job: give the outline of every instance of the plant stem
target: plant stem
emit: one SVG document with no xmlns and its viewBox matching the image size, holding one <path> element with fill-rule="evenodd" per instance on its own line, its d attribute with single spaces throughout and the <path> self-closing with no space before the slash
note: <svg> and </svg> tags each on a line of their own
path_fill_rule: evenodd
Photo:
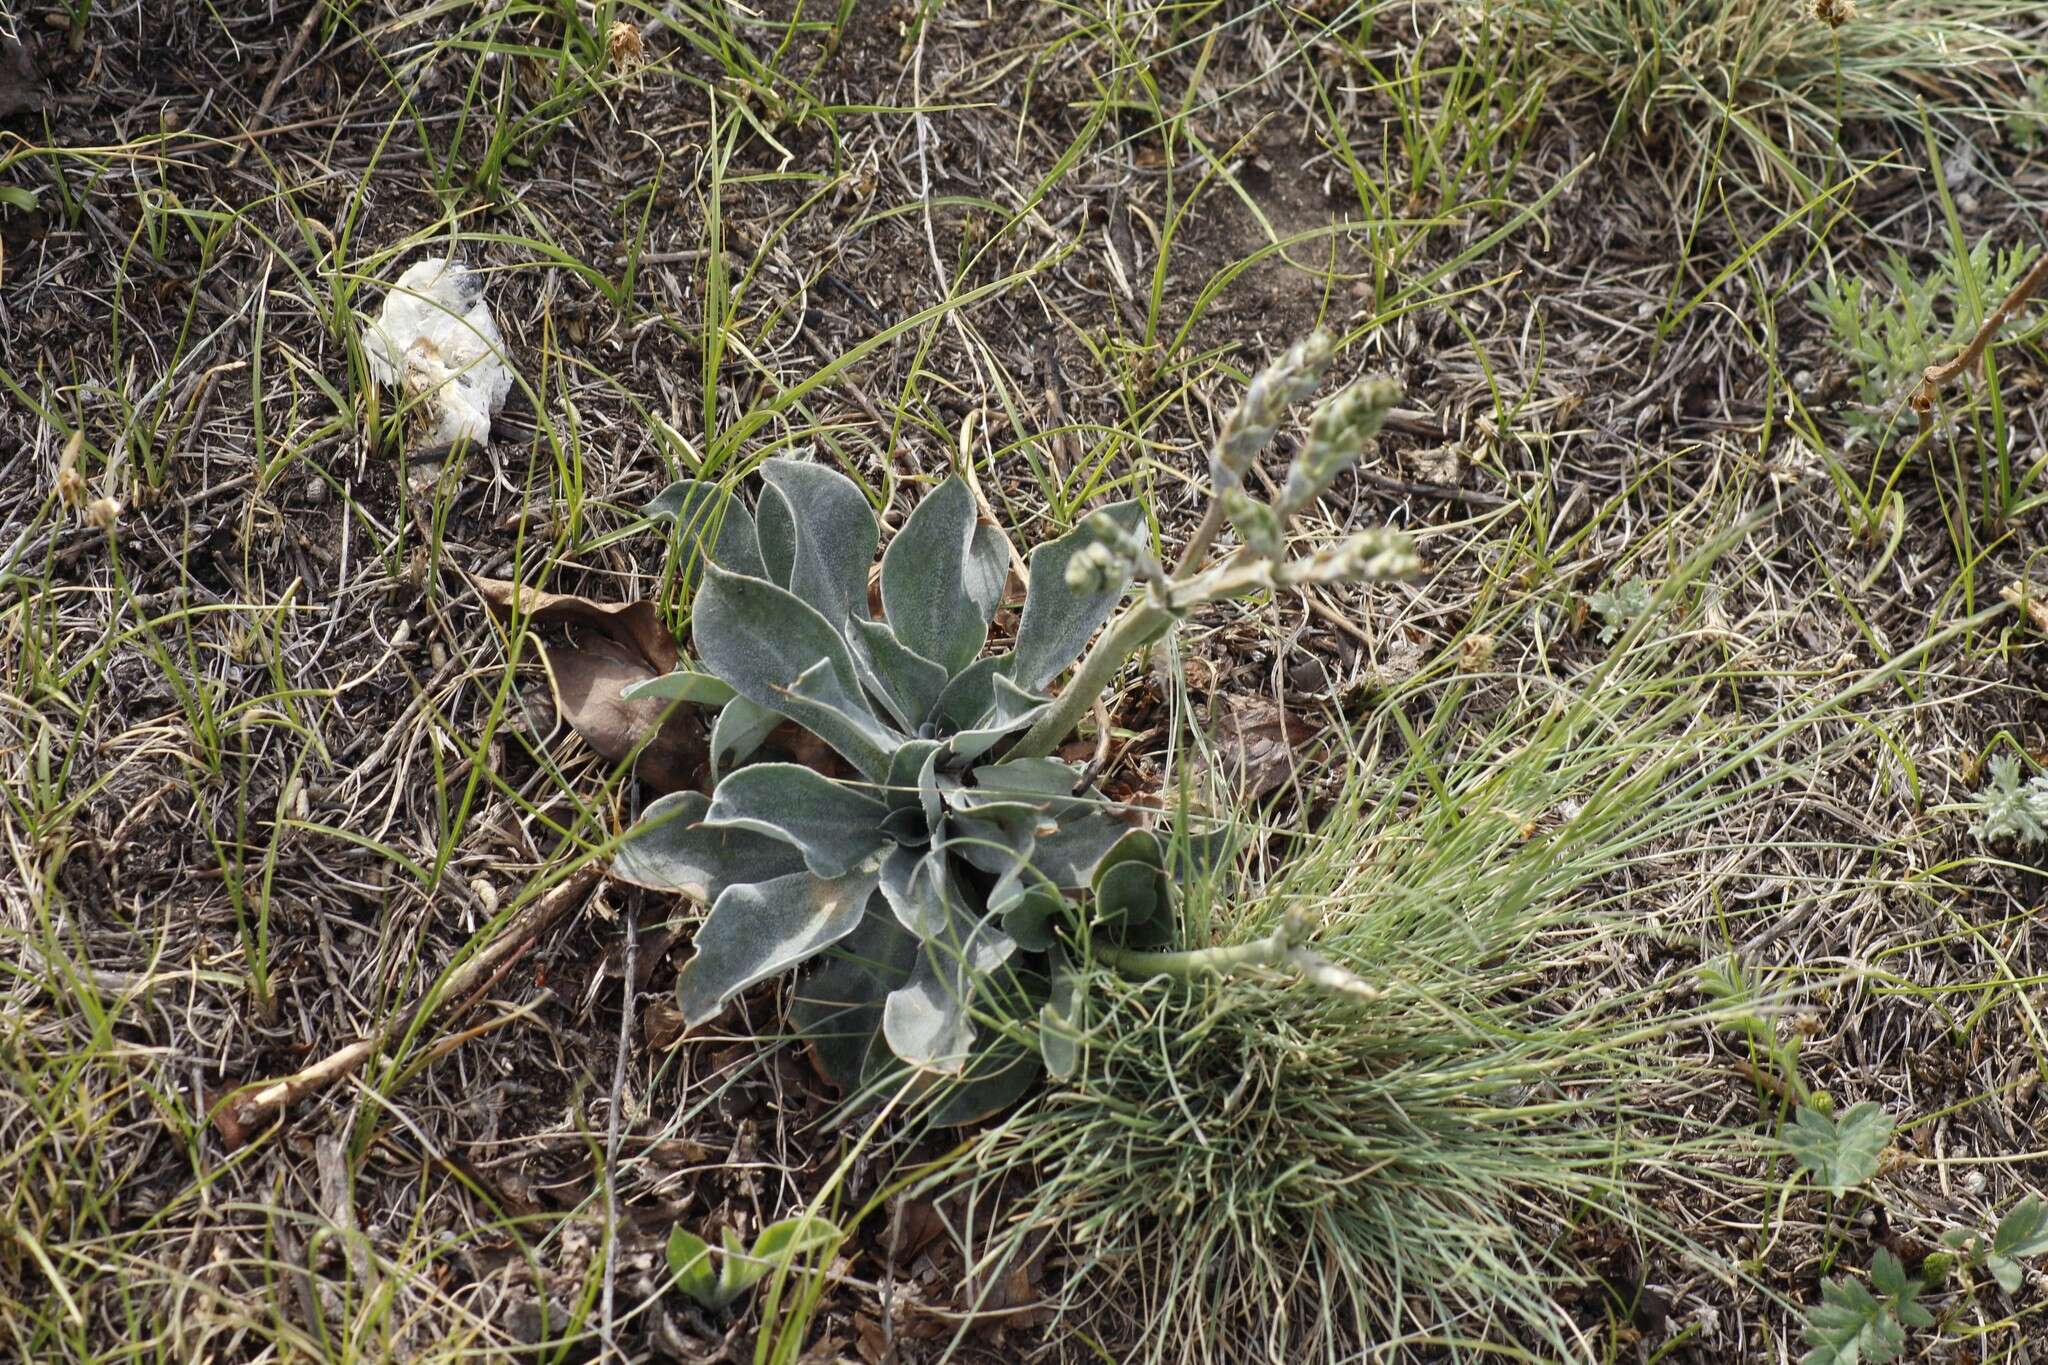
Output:
<svg viewBox="0 0 2048 1365">
<path fill-rule="evenodd" d="M 1187 578 L 1198 568 L 1222 526 L 1224 514 L 1220 498 L 1213 491 L 1205 513 L 1169 576 L 1175 580 Z"/>
<path fill-rule="evenodd" d="M 1137 950 L 1101 945 L 1094 946 L 1093 956 L 1100 963 L 1127 974 L 1139 977 L 1167 976 L 1183 981 L 1210 974 L 1220 974 L 1238 966 L 1280 966 L 1291 946 L 1291 938 L 1284 927 L 1266 937 L 1247 944 L 1172 951 Z"/>
<path fill-rule="evenodd" d="M 1008 758 L 1046 757 L 1075 727 L 1105 689 L 1123 662 L 1152 640 L 1173 620 L 1173 615 L 1145 598 L 1131 603 L 1097 640 L 1047 714 L 1027 731 L 1008 751 Z"/>
</svg>

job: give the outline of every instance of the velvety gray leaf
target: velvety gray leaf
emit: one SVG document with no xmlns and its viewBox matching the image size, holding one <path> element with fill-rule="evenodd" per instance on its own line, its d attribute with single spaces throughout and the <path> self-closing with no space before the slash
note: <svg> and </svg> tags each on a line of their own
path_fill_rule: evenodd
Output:
<svg viewBox="0 0 2048 1365">
<path fill-rule="evenodd" d="M 956 1126 L 975 1123 L 1005 1109 L 1017 1101 L 1044 1073 L 1038 1052 L 1003 1038 L 996 1038 L 971 1058 L 962 1076 L 945 1082 L 933 1105 L 922 1117 L 939 1126 Z"/>
<path fill-rule="evenodd" d="M 855 616 L 866 617 L 868 573 L 877 553 L 879 534 L 873 510 L 859 488 L 842 474 L 811 462 L 775 458 L 763 462 L 760 472 L 765 483 L 785 499 L 794 526 L 794 553 L 787 587 L 837 627 Z"/>
<path fill-rule="evenodd" d="M 686 478 L 671 484 L 644 507 L 643 514 L 672 524 L 677 542 L 692 557 L 708 558 L 730 571 L 758 576 L 764 573 L 753 517 L 729 491 L 716 484 Z"/>
<path fill-rule="evenodd" d="M 1098 878 L 1112 868 L 1125 863 L 1137 863 L 1153 869 L 1163 869 L 1165 865 L 1164 849 L 1157 835 L 1147 830 L 1128 829 L 1111 849 L 1101 858 L 1097 873 Z"/>
<path fill-rule="evenodd" d="M 883 555 L 880 579 L 882 603 L 889 626 L 906 647 L 942 666 L 948 677 L 972 663 L 985 644 L 994 595 L 1001 593 L 999 577 L 990 592 L 988 565 L 974 559 L 978 513 L 972 493 L 963 479 L 954 475 L 917 503 Z"/>
<path fill-rule="evenodd" d="M 1012 553 L 1010 542 L 998 526 L 982 523 L 975 526 L 963 572 L 963 582 L 967 596 L 979 612 L 985 624 L 992 620 L 1010 576 Z"/>
<path fill-rule="evenodd" d="M 870 896 L 875 892 L 878 876 L 873 870 L 824 881 L 804 871 L 757 884 L 730 886 L 720 895 L 696 936 L 695 953 L 679 974 L 678 1000 L 687 1025 L 694 1026 L 715 1017 L 732 997 L 751 985 L 795 966 L 849 935 L 859 924 Z"/>
<path fill-rule="evenodd" d="M 896 920 L 920 941 L 944 934 L 950 920 L 949 903 L 958 897 L 943 851 L 923 851 L 900 846 L 891 851 L 882 864 L 880 889 Z"/>
<path fill-rule="evenodd" d="M 1067 584 L 1066 567 L 1073 556 L 1096 539 L 1078 526 L 1067 535 L 1037 548 L 1031 555 L 1027 597 L 1018 628 L 1010 677 L 1029 692 L 1041 690 L 1077 659 L 1123 595 L 1130 578 L 1126 572 L 1100 592 L 1079 592 Z M 1135 532 L 1142 521 L 1142 509 L 1137 502 L 1123 502 L 1101 509 L 1127 532 Z"/>
<path fill-rule="evenodd" d="M 1080 766 L 1050 757 L 1037 757 L 1006 760 L 978 767 L 972 776 L 976 789 L 997 794 L 1005 799 L 1039 797 L 1060 799 L 1065 802 L 1078 802 L 1083 799 L 1073 795 L 1084 771 Z"/>
<path fill-rule="evenodd" d="M 791 684 L 783 708 L 815 735 L 832 743 L 841 754 L 855 761 L 864 776 L 884 782 L 889 757 L 907 738 L 874 715 L 861 691 L 847 692 L 823 659 Z"/>
<path fill-rule="evenodd" d="M 977 723 L 995 704 L 995 678 L 1007 673 L 1011 667 L 1012 655 L 984 656 L 951 679 L 932 710 L 931 720 L 941 734 L 947 734 Z"/>
<path fill-rule="evenodd" d="M 1164 870 L 1141 862 L 1130 861 L 1117 864 L 1098 873 L 1095 884 L 1096 918 L 1099 923 L 1113 929 L 1148 924 L 1159 915 L 1169 893 Z"/>
<path fill-rule="evenodd" d="M 736 695 L 728 685 L 709 674 L 686 669 L 680 669 L 632 684 L 622 689 L 621 697 L 628 702 L 646 699 L 664 701 L 679 701 L 709 708 L 723 707 Z"/>
<path fill-rule="evenodd" d="M 872 781 L 886 780 L 888 756 L 906 737 L 882 724 L 865 701 L 846 644 L 823 616 L 792 594 L 763 579 L 731 574 L 712 564 L 694 601 L 693 630 L 698 654 L 709 670 L 757 705 L 794 720 L 833 747 Z"/>
<path fill-rule="evenodd" d="M 1164 851 L 1156 835 L 1146 830 L 1129 830 L 1101 857 L 1093 877 L 1096 917 L 1103 925 L 1128 931 L 1155 924 L 1169 918 L 1171 909 L 1170 888 L 1165 869 Z"/>
<path fill-rule="evenodd" d="M 1003 739 L 1033 724 L 1049 709 L 1050 703 L 1044 698 L 1024 690 L 1006 676 L 997 673 L 992 680 L 994 702 L 989 712 L 971 726 L 960 729 L 951 737 L 950 748 L 956 757 L 970 762 L 988 751 Z"/>
<path fill-rule="evenodd" d="M 936 765 L 946 746 L 940 740 L 914 739 L 906 742 L 892 755 L 884 801 L 892 809 L 920 809 L 928 824 L 935 828 L 941 813 L 939 793 L 936 780 Z"/>
<path fill-rule="evenodd" d="M 1102 858 L 1129 832 L 1131 826 L 1111 813 L 1106 801 L 1069 809 L 1056 815 L 1057 826 L 1052 832 L 1040 834 L 1033 865 L 1045 877 L 1061 888 L 1074 889 L 1088 886 Z"/>
<path fill-rule="evenodd" d="M 822 955 L 793 991 L 789 1012 L 792 1027 L 809 1043 L 820 1071 L 844 1092 L 857 1091 L 877 1065 L 886 1061 L 886 1048 L 879 1047 L 885 998 L 908 979 L 918 953 L 917 941 L 897 924 L 893 916 L 871 903 L 858 928 Z"/>
<path fill-rule="evenodd" d="M 1010 876 L 1017 867 L 1031 858 L 1035 845 L 1035 817 L 1020 819 L 1006 810 L 997 808 L 977 815 L 956 814 L 947 818 L 944 849 L 979 870 L 999 876 Z"/>
<path fill-rule="evenodd" d="M 701 904 L 712 904 L 729 885 L 774 879 L 803 869 L 802 855 L 786 843 L 744 830 L 705 828 L 701 823 L 711 804 L 701 793 L 681 791 L 651 803 L 615 851 L 611 874 L 632 884 L 659 891 L 678 892 Z"/>
<path fill-rule="evenodd" d="M 1078 1070 L 1081 1039 L 1086 1030 L 1085 999 L 1082 989 L 1083 975 L 1055 943 L 1050 949 L 1051 983 L 1049 999 L 1040 1011 L 1040 1051 L 1048 1073 L 1057 1079 L 1068 1079 Z"/>
<path fill-rule="evenodd" d="M 970 1016 L 970 1002 L 964 998 L 961 973 L 941 970 L 929 951 L 920 957 L 907 984 L 891 992 L 884 1005 L 883 1033 L 894 1055 L 916 1067 L 956 1074 L 963 1070 L 976 1032 Z"/>
<path fill-rule="evenodd" d="M 1075 795 L 1083 771 L 1078 766 L 1049 758 L 1030 758 L 983 765 L 974 771 L 975 788 L 991 799 L 1034 802 L 1051 828 L 1040 828 L 1033 857 L 1034 870 L 1060 888 L 1073 889 L 1088 886 L 1097 863 L 1132 827 L 1115 814 L 1116 807 L 1092 789 Z"/>
<path fill-rule="evenodd" d="M 735 695 L 720 711 L 712 727 L 710 761 L 713 777 L 719 776 L 731 766 L 749 758 L 784 719 L 781 715 L 757 705 L 744 697 Z"/>
<path fill-rule="evenodd" d="M 737 769 L 718 783 L 703 823 L 711 827 L 745 829 L 787 842 L 800 850 L 812 874 L 824 879 L 840 878 L 881 849 L 884 840 L 879 826 L 888 812 L 882 801 L 848 784 L 835 781 L 806 766 L 786 763 L 761 763 Z"/>
<path fill-rule="evenodd" d="M 947 669 L 907 648 L 886 624 L 870 620 L 854 619 L 848 638 L 856 664 L 862 668 L 864 680 L 904 729 L 913 732 L 921 728 L 947 685 Z"/>
<path fill-rule="evenodd" d="M 977 922 L 956 904 L 951 924 L 941 937 L 926 940 L 922 953 L 906 985 L 891 993 L 884 1008 L 884 1035 L 896 1056 L 919 1067 L 957 1075 L 964 1067 L 975 1035 L 971 1014 L 982 980 L 1011 955 L 1017 945 L 988 919 Z"/>
<path fill-rule="evenodd" d="M 1166 865 L 1174 881 L 1183 885 L 1206 880 L 1218 876 L 1226 869 L 1239 848 L 1239 840 L 1235 831 L 1225 825 L 1212 830 L 1192 832 L 1177 830 L 1165 842 Z"/>
<path fill-rule="evenodd" d="M 786 588 L 790 586 L 796 554 L 796 532 L 794 515 L 785 496 L 772 486 L 765 486 L 755 508 L 757 539 L 765 577 L 776 585 Z"/>
<path fill-rule="evenodd" d="M 1043 952 L 1056 943 L 1055 927 L 1062 916 L 1066 902 L 1056 889 L 1032 869 L 1020 868 L 1017 873 L 1000 881 L 990 897 L 990 907 L 1000 914 L 1003 929 L 1024 951 Z"/>
</svg>

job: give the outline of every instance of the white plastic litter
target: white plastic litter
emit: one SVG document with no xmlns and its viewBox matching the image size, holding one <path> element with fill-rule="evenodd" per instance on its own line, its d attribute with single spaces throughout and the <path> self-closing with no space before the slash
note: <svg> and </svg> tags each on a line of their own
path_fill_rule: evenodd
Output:
<svg viewBox="0 0 2048 1365">
<path fill-rule="evenodd" d="M 432 257 L 414 262 L 386 295 L 381 311 L 363 335 L 366 357 L 375 380 L 419 398 L 426 417 L 421 444 L 430 450 L 466 442 L 481 446 L 489 439 L 492 417 L 502 410 L 512 383 L 502 334 L 483 297 L 484 277 L 454 258 Z"/>
</svg>

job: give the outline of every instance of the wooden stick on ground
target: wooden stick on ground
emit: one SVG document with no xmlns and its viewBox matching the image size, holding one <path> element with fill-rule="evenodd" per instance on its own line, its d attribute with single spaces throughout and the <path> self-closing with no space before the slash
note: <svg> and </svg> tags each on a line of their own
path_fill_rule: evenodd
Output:
<svg viewBox="0 0 2048 1365">
<path fill-rule="evenodd" d="M 345 1046 L 298 1071 L 222 1098 L 212 1111 L 212 1123 L 229 1144 L 237 1147 L 291 1104 L 355 1072 L 390 1042 L 437 1016 L 457 1014 L 474 1002 L 473 990 L 581 904 L 602 875 L 596 867 L 584 867 L 518 913 L 496 940 L 450 972 L 440 991 L 384 1025 L 369 1036 Z"/>
<path fill-rule="evenodd" d="M 277 67 L 261 97 L 252 124 L 251 132 L 266 119 L 284 81 L 294 70 L 322 16 L 327 12 L 325 4 L 316 0 L 309 7 L 297 30 L 292 45 Z M 250 144 L 245 141 L 228 161 L 227 169 L 234 170 L 247 154 Z"/>
</svg>

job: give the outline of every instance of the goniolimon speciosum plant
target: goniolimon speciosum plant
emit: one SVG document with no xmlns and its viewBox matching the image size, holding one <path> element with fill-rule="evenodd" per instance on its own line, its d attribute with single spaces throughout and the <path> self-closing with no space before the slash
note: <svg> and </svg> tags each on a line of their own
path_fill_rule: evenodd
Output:
<svg viewBox="0 0 2048 1365">
<path fill-rule="evenodd" d="M 614 872 L 642 886 L 681 893 L 710 908 L 678 984 L 685 1022 L 705 1024 L 747 987 L 802 966 L 789 1017 L 830 1079 L 853 1092 L 905 1071 L 954 1078 L 939 1117 L 969 1118 L 1014 1100 L 1048 1065 L 1058 1074 L 1074 1066 L 1085 1002 L 1075 999 L 1085 960 L 1170 976 L 1249 965 L 1298 969 L 1322 985 L 1367 989 L 1311 951 L 1295 923 L 1251 947 L 1177 949 L 1174 885 L 1220 857 L 1228 831 L 1164 835 L 1095 789 L 1082 769 L 1053 755 L 1130 659 L 1203 605 L 1303 583 L 1386 579 L 1416 563 L 1404 537 L 1373 531 L 1290 558 L 1288 526 L 1357 457 L 1400 394 L 1392 380 L 1366 379 L 1322 404 L 1279 496 L 1262 502 L 1244 490 L 1243 475 L 1288 411 L 1316 387 L 1333 348 L 1315 336 L 1259 375 L 1223 427 L 1212 460 L 1215 500 L 1173 570 L 1154 558 L 1139 503 L 1107 505 L 1031 555 L 1022 610 L 1008 648 L 988 653 L 989 630 L 1009 577 L 1011 550 L 1000 529 L 981 522 L 971 488 L 956 475 L 920 501 L 881 557 L 879 620 L 870 613 L 869 574 L 881 539 L 874 511 L 855 483 L 815 463 L 767 459 L 753 506 L 714 484 L 684 480 L 665 491 L 649 511 L 675 524 L 704 573 L 690 612 L 696 666 L 640 686 L 633 693 L 713 705 L 714 790 L 657 799 L 621 842 Z M 776 758 L 770 737 L 787 721 L 824 743 L 838 762 L 813 766 Z M 1236 526 L 1243 547 L 1213 564 L 1205 562 L 1225 520 Z"/>
</svg>

